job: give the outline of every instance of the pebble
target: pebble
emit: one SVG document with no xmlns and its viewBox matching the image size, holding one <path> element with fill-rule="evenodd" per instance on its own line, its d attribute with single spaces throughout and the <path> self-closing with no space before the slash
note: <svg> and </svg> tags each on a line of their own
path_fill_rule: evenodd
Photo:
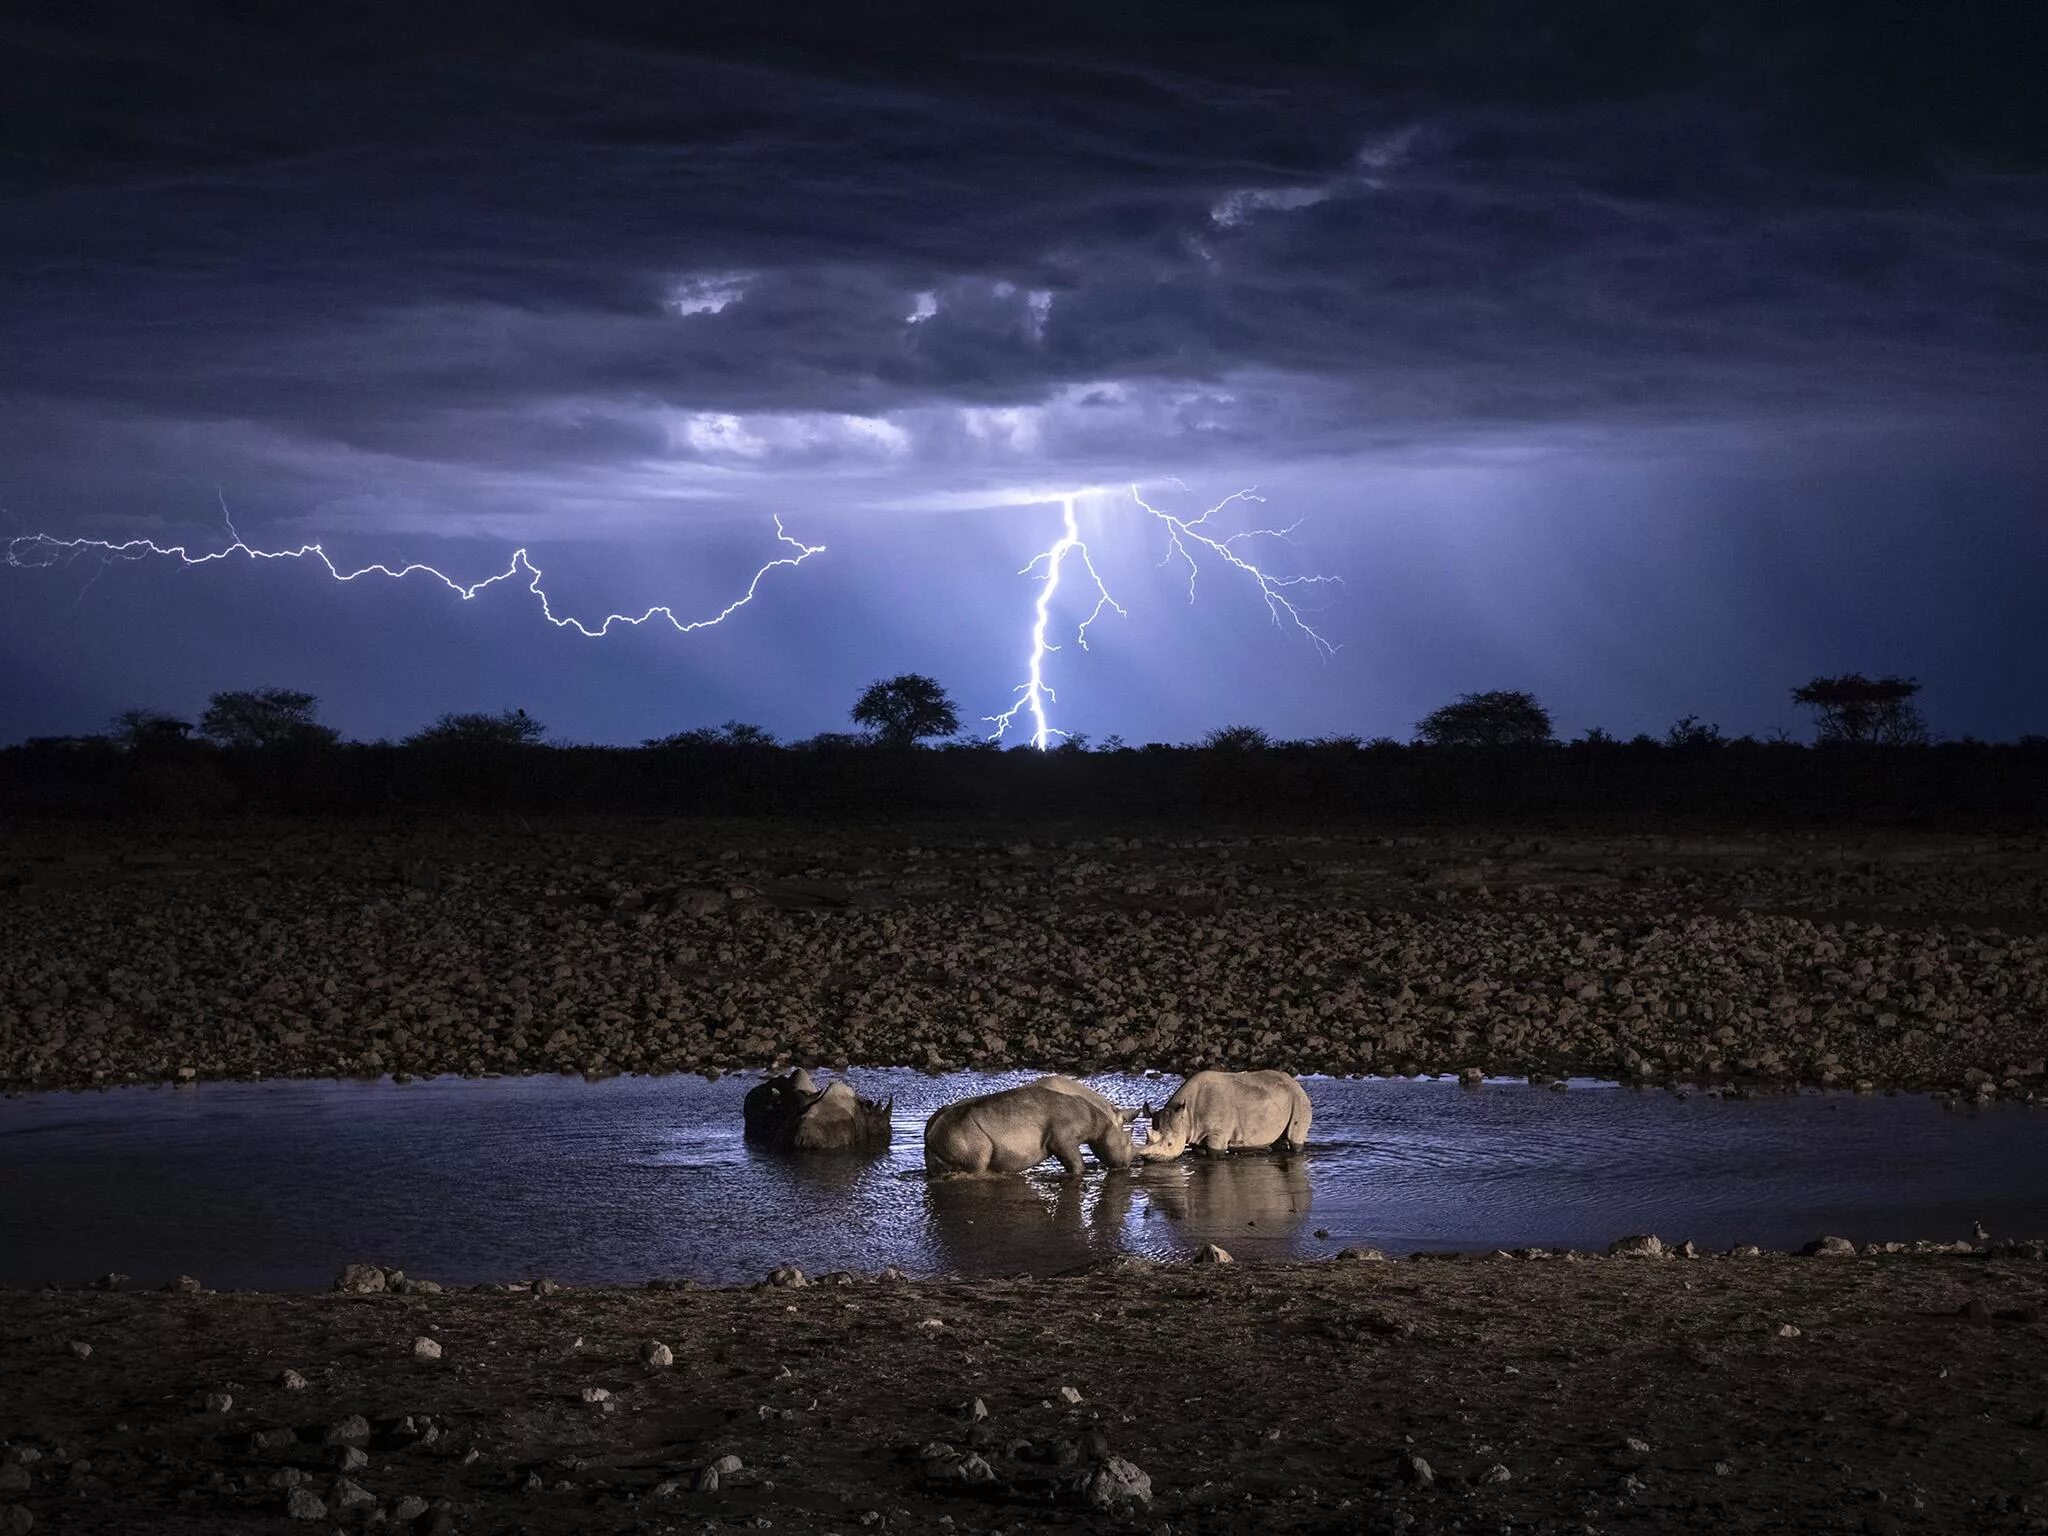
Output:
<svg viewBox="0 0 2048 1536">
<path fill-rule="evenodd" d="M 73 1340 L 68 1342 L 67 1347 L 68 1352 L 76 1359 L 83 1361 L 88 1359 L 92 1356 L 93 1350 L 91 1344 L 81 1340 Z"/>
<path fill-rule="evenodd" d="M 296 1487 L 285 1498 L 285 1512 L 295 1520 L 326 1520 L 328 1516 L 328 1506 L 325 1501 L 310 1489 Z"/>
<path fill-rule="evenodd" d="M 780 1264 L 769 1272 L 766 1283 L 771 1286 L 785 1288 L 799 1288 L 807 1286 L 809 1282 L 801 1269 L 789 1264 Z"/>
<path fill-rule="evenodd" d="M 1063 1385 L 1057 1389 L 1059 1397 L 1066 1403 L 1070 1405 L 1079 1405 L 1083 1400 L 1083 1395 L 1078 1389 L 1070 1385 Z"/>
<path fill-rule="evenodd" d="M 1802 1337 L 1802 1330 L 1797 1326 L 1788 1322 L 1784 1322 L 1777 1325 L 1774 1331 L 1776 1337 L 1787 1339 L 1794 1339 Z"/>
<path fill-rule="evenodd" d="M 206 1394 L 204 1401 L 204 1410 L 210 1413 L 225 1414 L 232 1409 L 234 1400 L 231 1393 L 217 1390 Z"/>
<path fill-rule="evenodd" d="M 347 1478 L 338 1478 L 331 1491 L 331 1497 L 336 1507 L 346 1510 L 373 1506 L 376 1502 L 375 1496 L 360 1485 Z"/>
<path fill-rule="evenodd" d="M 611 1400 L 612 1394 L 606 1387 L 592 1385 L 583 1387 L 580 1391 L 580 1398 L 583 1403 L 591 1405 L 598 1405 L 606 1403 Z"/>
<path fill-rule="evenodd" d="M 402 1525 L 414 1522 L 427 1512 L 428 1506 L 426 1499 L 417 1495 L 407 1495 L 399 1500 L 392 1508 L 391 1517 L 394 1522 Z"/>
<path fill-rule="evenodd" d="M 642 1344 L 640 1353 L 643 1364 L 653 1369 L 663 1369 L 671 1367 L 674 1362 L 673 1352 L 664 1342 L 650 1339 Z"/>
<path fill-rule="evenodd" d="M 298 1436 L 295 1428 L 280 1426 L 256 1431 L 251 1438 L 254 1448 L 261 1450 L 281 1450 L 293 1448 L 298 1444 Z"/>
<path fill-rule="evenodd" d="M 412 1353 L 415 1359 L 424 1362 L 441 1360 L 443 1353 L 442 1345 L 431 1337 L 419 1336 L 412 1341 Z"/>
<path fill-rule="evenodd" d="M 1333 1255 L 1336 1261 L 1351 1263 L 1368 1262 L 1386 1262 L 1386 1256 L 1379 1248 L 1367 1247 L 1347 1246 Z"/>
<path fill-rule="evenodd" d="M 1419 1455 L 1410 1453 L 1402 1456 L 1399 1463 L 1400 1473 L 1405 1480 L 1419 1487 L 1431 1487 L 1435 1481 L 1435 1474 L 1429 1462 Z"/>
<path fill-rule="evenodd" d="M 367 1440 L 370 1435 L 370 1427 L 366 1419 L 360 1414 L 352 1414 L 328 1426 L 323 1435 L 324 1444 L 334 1445 Z"/>
<path fill-rule="evenodd" d="M 1638 1234 L 1623 1237 L 1610 1244 L 1607 1251 L 1609 1257 L 1620 1257 L 1662 1258 L 1667 1256 L 1665 1245 L 1656 1234 Z"/>
<path fill-rule="evenodd" d="M 1211 1243 L 1203 1246 L 1196 1256 L 1196 1262 L 1206 1264 L 1226 1265 L 1234 1262 L 1233 1256 L 1225 1249 L 1219 1245 Z"/>
<path fill-rule="evenodd" d="M 1850 1240 L 1837 1236 L 1824 1236 L 1806 1245 L 1800 1250 L 1801 1256 L 1816 1257 L 1854 1257 L 1858 1253 L 1855 1244 Z"/>
<path fill-rule="evenodd" d="M 308 1384 L 306 1378 L 295 1369 L 286 1369 L 279 1374 L 277 1385 L 284 1390 L 291 1391 L 305 1390 Z"/>
<path fill-rule="evenodd" d="M 336 1292 L 351 1294 L 372 1294 L 383 1293 L 386 1289 L 386 1279 L 384 1270 L 377 1266 L 357 1263 L 344 1266 L 334 1283 L 333 1288 Z"/>
<path fill-rule="evenodd" d="M 370 1458 L 363 1449 L 353 1446 L 347 1446 L 342 1448 L 339 1460 L 339 1470 L 345 1473 L 360 1470 L 368 1466 Z"/>
<path fill-rule="evenodd" d="M 288 1492 L 287 1511 L 291 1518 L 308 1521 L 324 1520 L 327 1515 L 327 1505 L 309 1487 L 295 1486 Z"/>
<path fill-rule="evenodd" d="M 1497 1484 L 1506 1483 L 1512 1480 L 1513 1474 L 1504 1464 L 1496 1463 L 1489 1467 L 1479 1480 L 1483 1484 Z"/>
<path fill-rule="evenodd" d="M 35 1519 L 31 1511 L 21 1506 L 0 1507 L 0 1536 L 28 1536 L 35 1526 Z"/>
</svg>

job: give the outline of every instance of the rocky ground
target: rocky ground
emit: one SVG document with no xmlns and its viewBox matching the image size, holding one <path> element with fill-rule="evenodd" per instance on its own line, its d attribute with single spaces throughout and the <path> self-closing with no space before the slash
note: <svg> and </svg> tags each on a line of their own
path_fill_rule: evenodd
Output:
<svg viewBox="0 0 2048 1536">
<path fill-rule="evenodd" d="M 2048 838 L 1293 834 L 1108 836 L 1097 830 L 858 829 L 691 823 L 324 825 L 230 822 L 195 830 L 16 824 L 0 854 L 0 1084 L 16 1088 L 245 1076 L 726 1069 L 782 1062 L 1095 1068 L 1255 1065 L 1328 1072 L 1492 1071 L 1911 1086 L 2023 1098 L 2048 1092 Z"/>
<path fill-rule="evenodd" d="M 2048 1268 L 2040 1244 L 1962 1256 L 1509 1258 L 1113 1269 L 1038 1281 L 767 1284 L 740 1290 L 567 1290 L 548 1285 L 358 1295 L 0 1292 L 0 1532 L 717 1532 L 727 1530 L 969 1532 L 1118 1529 L 1156 1533 L 1756 1531 L 2048 1531 Z"/>
</svg>

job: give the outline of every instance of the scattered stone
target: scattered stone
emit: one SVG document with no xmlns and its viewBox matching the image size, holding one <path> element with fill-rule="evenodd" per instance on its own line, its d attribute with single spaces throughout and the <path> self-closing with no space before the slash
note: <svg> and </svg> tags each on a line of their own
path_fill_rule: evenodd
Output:
<svg viewBox="0 0 2048 1536">
<path fill-rule="evenodd" d="M 305 1390 L 308 1384 L 306 1378 L 295 1369 L 286 1369 L 279 1374 L 277 1385 L 284 1390 L 293 1391 Z"/>
<path fill-rule="evenodd" d="M 288 1494 L 287 1511 L 291 1518 L 307 1521 L 324 1520 L 327 1515 L 327 1505 L 310 1488 L 295 1485 Z"/>
<path fill-rule="evenodd" d="M 327 1427 L 323 1435 L 323 1444 L 336 1445 L 367 1441 L 371 1432 L 367 1420 L 360 1414 L 351 1414 Z"/>
<path fill-rule="evenodd" d="M 537 1297 L 550 1297 L 559 1293 L 564 1288 L 559 1282 L 547 1277 L 541 1277 L 534 1280 L 531 1284 L 532 1294 Z"/>
<path fill-rule="evenodd" d="M 337 1479 L 330 1493 L 333 1503 L 341 1510 L 359 1509 L 374 1506 L 376 1502 L 375 1496 L 360 1485 L 345 1477 Z"/>
<path fill-rule="evenodd" d="M 1206 1264 L 1226 1265 L 1234 1262 L 1233 1256 L 1219 1245 L 1212 1243 L 1204 1245 L 1197 1255 L 1196 1262 Z"/>
<path fill-rule="evenodd" d="M 80 1340 L 73 1340 L 68 1342 L 67 1347 L 68 1352 L 76 1359 L 82 1361 L 89 1359 L 93 1352 L 92 1346 L 87 1342 Z"/>
<path fill-rule="evenodd" d="M 722 1475 L 715 1464 L 707 1464 L 698 1472 L 694 1486 L 698 1493 L 714 1493 L 720 1490 Z"/>
<path fill-rule="evenodd" d="M 652 1369 L 665 1369 L 671 1367 L 674 1362 L 673 1352 L 665 1343 L 650 1339 L 642 1343 L 640 1354 L 643 1364 Z"/>
<path fill-rule="evenodd" d="M 1624 1439 L 1624 1447 L 1630 1453 L 1636 1455 L 1648 1455 L 1652 1453 L 1652 1447 L 1650 1443 L 1638 1437 L 1631 1436 Z"/>
<path fill-rule="evenodd" d="M 783 1264 L 775 1267 L 767 1277 L 766 1283 L 770 1286 L 782 1288 L 799 1288 L 807 1286 L 809 1282 L 800 1268 L 789 1264 Z"/>
<path fill-rule="evenodd" d="M 0 1492 L 24 1492 L 31 1486 L 31 1477 L 25 1466 L 13 1462 L 0 1466 Z"/>
<path fill-rule="evenodd" d="M 1433 1469 L 1426 1459 L 1417 1454 L 1405 1453 L 1399 1459 L 1398 1469 L 1403 1479 L 1416 1486 L 1425 1488 L 1433 1486 L 1436 1478 Z"/>
<path fill-rule="evenodd" d="M 1386 1262 L 1386 1256 L 1379 1248 L 1348 1246 L 1334 1254 L 1335 1261 L 1351 1263 L 1366 1262 Z"/>
<path fill-rule="evenodd" d="M 1725 1477 L 1733 1475 L 1735 1470 L 1731 1463 L 1723 1460 L 1714 1463 L 1713 1471 L 1716 1476 Z"/>
<path fill-rule="evenodd" d="M 1066 1403 L 1070 1405 L 1079 1405 L 1083 1400 L 1083 1395 L 1078 1389 L 1070 1385 L 1062 1385 L 1058 1390 L 1058 1396 Z"/>
<path fill-rule="evenodd" d="M 297 1431 L 293 1427 L 279 1426 L 256 1431 L 252 1436 L 252 1445 L 259 1450 L 285 1450 L 294 1448 L 299 1444 Z"/>
<path fill-rule="evenodd" d="M 417 1361 L 430 1362 L 440 1360 L 443 1354 L 443 1349 L 440 1343 L 430 1337 L 418 1336 L 412 1341 L 412 1354 Z"/>
<path fill-rule="evenodd" d="M 225 1391 L 216 1390 L 206 1393 L 204 1400 L 204 1411 L 216 1414 L 226 1414 L 232 1409 L 234 1400 L 231 1394 Z"/>
<path fill-rule="evenodd" d="M 723 1477 L 729 1477 L 744 1470 L 744 1464 L 741 1458 L 735 1454 L 727 1453 L 714 1459 L 710 1465 Z"/>
<path fill-rule="evenodd" d="M 1656 1259 L 1667 1257 L 1667 1251 L 1661 1239 L 1656 1234 L 1639 1234 L 1622 1237 L 1611 1244 L 1607 1251 L 1609 1257 L 1636 1257 Z"/>
<path fill-rule="evenodd" d="M 1855 1244 L 1850 1240 L 1837 1236 L 1824 1236 L 1802 1247 L 1800 1255 L 1810 1257 L 1854 1257 L 1858 1253 Z"/>
<path fill-rule="evenodd" d="M 1149 1506 L 1153 1497 L 1151 1479 L 1141 1468 L 1121 1457 L 1110 1456 L 1082 1472 L 1070 1486 L 1081 1501 L 1094 1508 L 1111 1511 Z"/>
<path fill-rule="evenodd" d="M 1977 1324 L 1987 1324 L 1992 1320 L 1993 1314 L 1989 1305 L 1979 1297 L 1972 1297 L 1958 1309 L 1957 1316 L 1966 1321 Z"/>
<path fill-rule="evenodd" d="M 31 1511 L 21 1506 L 0 1507 L 0 1536 L 26 1536 L 34 1529 L 35 1519 Z"/>
<path fill-rule="evenodd" d="M 365 1264 L 349 1264 L 344 1267 L 334 1283 L 333 1289 L 337 1292 L 349 1294 L 372 1294 L 383 1293 L 386 1289 L 386 1279 L 384 1271 L 377 1266 Z"/>
<path fill-rule="evenodd" d="M 296 1466 L 287 1466 L 274 1473 L 270 1480 L 270 1486 L 282 1490 L 288 1490 L 299 1486 L 308 1481 L 308 1474 Z"/>
<path fill-rule="evenodd" d="M 402 1526 L 416 1521 L 427 1512 L 429 1506 L 425 1499 L 417 1495 L 408 1495 L 401 1498 L 391 1509 L 391 1519 Z"/>
<path fill-rule="evenodd" d="M 1777 1325 L 1773 1332 L 1776 1337 L 1787 1339 L 1795 1339 L 1802 1336 L 1802 1329 L 1791 1323 L 1785 1322 Z"/>
<path fill-rule="evenodd" d="M 199 1280 L 189 1275 L 180 1275 L 167 1282 L 163 1288 L 166 1292 L 181 1294 L 199 1294 L 203 1288 Z"/>
<path fill-rule="evenodd" d="M 611 1392 L 605 1387 L 592 1385 L 583 1387 L 579 1394 L 581 1401 L 588 1405 L 599 1405 L 609 1402 L 612 1396 Z"/>
<path fill-rule="evenodd" d="M 970 1421 L 978 1423 L 987 1419 L 989 1415 L 988 1410 L 982 1398 L 976 1396 L 966 1408 L 966 1415 Z"/>
<path fill-rule="evenodd" d="M 1512 1480 L 1513 1474 L 1504 1464 L 1494 1463 L 1479 1478 L 1480 1484 L 1502 1484 Z"/>
</svg>

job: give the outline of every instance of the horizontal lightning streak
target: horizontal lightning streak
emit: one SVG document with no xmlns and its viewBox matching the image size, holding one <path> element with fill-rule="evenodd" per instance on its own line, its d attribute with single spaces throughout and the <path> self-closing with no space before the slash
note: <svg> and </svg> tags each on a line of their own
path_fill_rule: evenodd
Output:
<svg viewBox="0 0 2048 1536">
<path fill-rule="evenodd" d="M 542 584 L 542 573 L 522 546 L 514 551 L 505 570 L 467 586 L 428 564 L 414 563 L 395 568 L 375 563 L 348 571 L 340 570 L 317 542 L 291 549 L 261 550 L 246 543 L 228 522 L 234 541 L 223 549 L 192 554 L 185 545 L 160 545 L 146 538 L 117 542 L 94 539 L 59 540 L 43 533 L 10 538 L 6 548 L 6 565 L 18 568 L 43 568 L 84 555 L 97 555 L 103 564 L 114 559 L 143 559 L 150 556 L 171 557 L 188 567 L 203 566 L 238 555 L 253 560 L 313 559 L 337 582 L 352 582 L 364 576 L 379 575 L 396 580 L 415 575 L 430 576 L 467 601 L 496 584 L 525 575 L 527 590 L 539 598 L 543 616 L 551 625 L 595 639 L 605 636 L 614 625 L 638 626 L 660 616 L 682 635 L 717 625 L 753 601 L 763 581 L 773 570 L 797 567 L 826 547 L 806 544 L 787 534 L 778 515 L 774 520 L 777 541 L 795 552 L 768 561 L 758 568 L 742 594 L 711 617 L 683 620 L 667 605 L 654 605 L 637 615 L 610 613 L 593 627 L 572 616 L 557 614 Z"/>
</svg>

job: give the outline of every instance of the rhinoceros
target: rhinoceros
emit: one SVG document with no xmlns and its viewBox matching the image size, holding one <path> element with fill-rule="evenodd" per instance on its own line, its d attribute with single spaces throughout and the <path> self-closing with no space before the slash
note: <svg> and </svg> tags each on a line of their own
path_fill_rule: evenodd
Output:
<svg viewBox="0 0 2048 1536">
<path fill-rule="evenodd" d="M 1056 1156 L 1069 1176 L 1082 1173 L 1081 1147 L 1085 1144 L 1106 1167 L 1127 1168 L 1133 1159 L 1133 1146 L 1127 1127 L 1144 1109 L 1122 1110 L 1087 1086 L 1064 1077 L 1050 1076 L 1028 1084 L 971 1098 L 942 1108 L 928 1119 L 925 1129 L 926 1167 L 936 1173 L 1018 1173 Z"/>
<path fill-rule="evenodd" d="M 742 1104 L 747 1137 L 786 1151 L 864 1151 L 884 1149 L 889 1141 L 893 1100 L 882 1102 L 859 1098 L 848 1084 L 836 1080 L 820 1090 L 809 1072 L 801 1068 L 766 1081 L 749 1091 Z"/>
<path fill-rule="evenodd" d="M 1150 1121 L 1148 1139 L 1135 1155 L 1144 1161 L 1171 1160 L 1191 1146 L 1208 1153 L 1280 1147 L 1298 1152 L 1305 1144 L 1311 1120 L 1311 1106 L 1305 1091 L 1291 1075 L 1277 1071 L 1231 1073 L 1204 1069 L 1187 1078 Z"/>
</svg>

